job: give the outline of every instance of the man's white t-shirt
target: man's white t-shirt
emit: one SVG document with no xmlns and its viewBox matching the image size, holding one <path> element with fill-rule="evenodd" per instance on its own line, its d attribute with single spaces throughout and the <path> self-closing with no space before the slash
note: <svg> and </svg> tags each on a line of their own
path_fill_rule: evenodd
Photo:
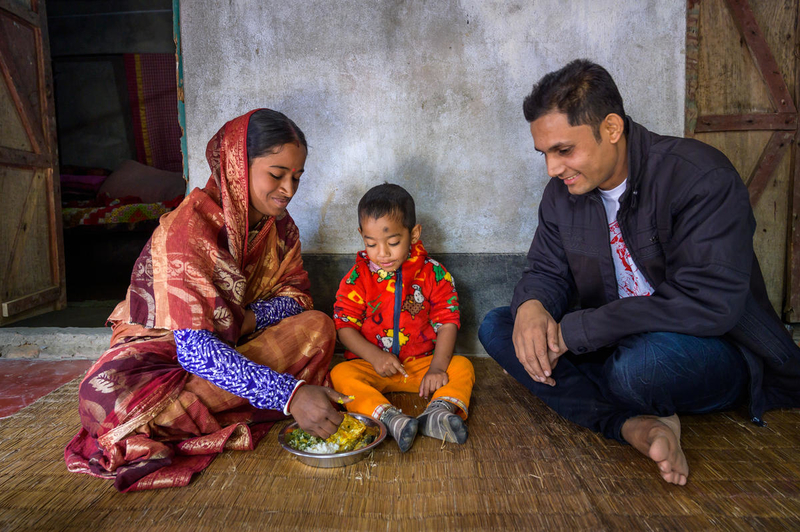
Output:
<svg viewBox="0 0 800 532">
<path fill-rule="evenodd" d="M 654 291 L 636 265 L 633 261 L 622 237 L 621 231 L 616 217 L 619 206 L 619 199 L 626 189 L 627 179 L 613 189 L 608 191 L 599 189 L 606 211 L 609 228 L 611 250 L 616 273 L 619 298 L 651 295 Z"/>
</svg>

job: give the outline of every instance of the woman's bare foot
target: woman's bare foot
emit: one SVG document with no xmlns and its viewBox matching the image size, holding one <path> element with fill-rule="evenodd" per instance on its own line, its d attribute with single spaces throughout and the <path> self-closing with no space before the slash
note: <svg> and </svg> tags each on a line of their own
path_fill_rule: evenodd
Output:
<svg viewBox="0 0 800 532">
<path fill-rule="evenodd" d="M 621 430 L 623 438 L 639 451 L 657 463 L 661 476 L 668 482 L 679 485 L 685 485 L 689 472 L 688 464 L 680 445 L 680 422 L 677 414 L 667 417 L 643 416 L 632 417 L 625 421 Z"/>
</svg>

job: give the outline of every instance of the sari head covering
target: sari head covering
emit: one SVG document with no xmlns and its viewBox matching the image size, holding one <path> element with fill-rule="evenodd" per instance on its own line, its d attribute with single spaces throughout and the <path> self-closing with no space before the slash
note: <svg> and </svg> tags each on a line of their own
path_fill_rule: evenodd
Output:
<svg viewBox="0 0 800 532">
<path fill-rule="evenodd" d="M 81 383 L 79 411 L 83 428 L 64 451 L 69 470 L 116 479 L 115 485 L 122 491 L 186 484 L 193 473 L 204 468 L 222 448 L 252 449 L 258 438 L 246 424 L 264 417 L 265 411 L 258 411 L 244 401 L 186 372 L 179 364 L 172 331 L 181 329 L 210 330 L 232 346 L 238 342 L 246 305 L 255 300 L 283 296 L 294 298 L 304 309 L 312 309 L 308 277 L 302 265 L 298 229 L 287 212 L 277 218 L 269 216 L 259 230 L 248 235 L 249 188 L 248 183 L 247 130 L 253 111 L 227 122 L 208 143 L 206 154 L 212 173 L 204 189 L 194 189 L 175 210 L 165 215 L 135 264 L 126 297 L 108 318 L 114 330 L 110 349 L 100 357 Z M 283 331 L 277 326 L 258 331 L 237 348 L 247 356 L 280 372 L 289 372 L 314 384 L 324 383 L 336 333 L 321 312 L 303 312 Z"/>
<path fill-rule="evenodd" d="M 141 324 L 146 328 L 167 329 L 203 329 L 215 332 L 226 342 L 235 343 L 239 336 L 245 306 L 257 298 L 292 297 L 306 309 L 312 308 L 307 274 L 301 266 L 298 230 L 287 213 L 277 219 L 270 217 L 252 242 L 248 242 L 248 212 L 249 206 L 247 130 L 252 111 L 225 124 L 208 143 L 206 154 L 212 173 L 204 190 L 195 189 L 178 209 L 162 217 L 160 225 L 135 264 L 126 301 L 127 307 L 118 308 L 109 319 Z M 278 257 L 263 253 L 264 245 L 275 244 L 276 229 L 286 237 L 278 245 Z M 249 286 L 253 273 L 270 273 L 267 278 L 255 277 L 256 286 Z M 279 256 L 282 264 L 274 263 Z"/>
</svg>

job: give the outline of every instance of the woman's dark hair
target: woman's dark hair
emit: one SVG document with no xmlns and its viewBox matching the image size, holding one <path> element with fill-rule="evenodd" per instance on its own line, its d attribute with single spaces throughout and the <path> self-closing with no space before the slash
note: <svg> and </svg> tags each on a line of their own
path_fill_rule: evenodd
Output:
<svg viewBox="0 0 800 532">
<path fill-rule="evenodd" d="M 260 109 L 250 116 L 247 132 L 247 144 L 248 164 L 252 164 L 253 159 L 274 153 L 276 149 L 285 144 L 294 143 L 309 149 L 304 134 L 296 124 L 283 113 L 269 109 Z"/>
<path fill-rule="evenodd" d="M 600 143 L 600 124 L 609 114 L 614 113 L 625 119 L 625 113 L 622 98 L 614 81 L 606 69 L 585 59 L 576 59 L 558 70 L 545 75 L 533 87 L 532 92 L 524 99 L 523 110 L 526 121 L 531 122 L 542 116 L 554 111 L 566 114 L 568 122 L 571 126 L 588 125 L 592 128 L 596 140 Z"/>
<path fill-rule="evenodd" d="M 385 183 L 371 188 L 359 201 L 358 208 L 359 228 L 363 218 L 369 218 L 378 219 L 385 216 L 395 217 L 400 220 L 404 227 L 410 230 L 416 225 L 415 206 L 413 198 L 403 187 L 393 184 Z"/>
</svg>

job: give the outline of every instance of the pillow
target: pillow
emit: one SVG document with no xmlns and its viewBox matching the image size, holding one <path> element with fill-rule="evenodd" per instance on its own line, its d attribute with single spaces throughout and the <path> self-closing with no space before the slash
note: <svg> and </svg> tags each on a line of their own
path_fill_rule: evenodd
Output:
<svg viewBox="0 0 800 532">
<path fill-rule="evenodd" d="M 110 198 L 115 199 L 132 196 L 140 198 L 143 203 L 153 203 L 169 201 L 186 194 L 186 184 L 180 172 L 171 172 L 154 168 L 132 160 L 126 160 L 117 169 L 108 176 L 98 190 L 98 194 L 107 194 Z"/>
</svg>

